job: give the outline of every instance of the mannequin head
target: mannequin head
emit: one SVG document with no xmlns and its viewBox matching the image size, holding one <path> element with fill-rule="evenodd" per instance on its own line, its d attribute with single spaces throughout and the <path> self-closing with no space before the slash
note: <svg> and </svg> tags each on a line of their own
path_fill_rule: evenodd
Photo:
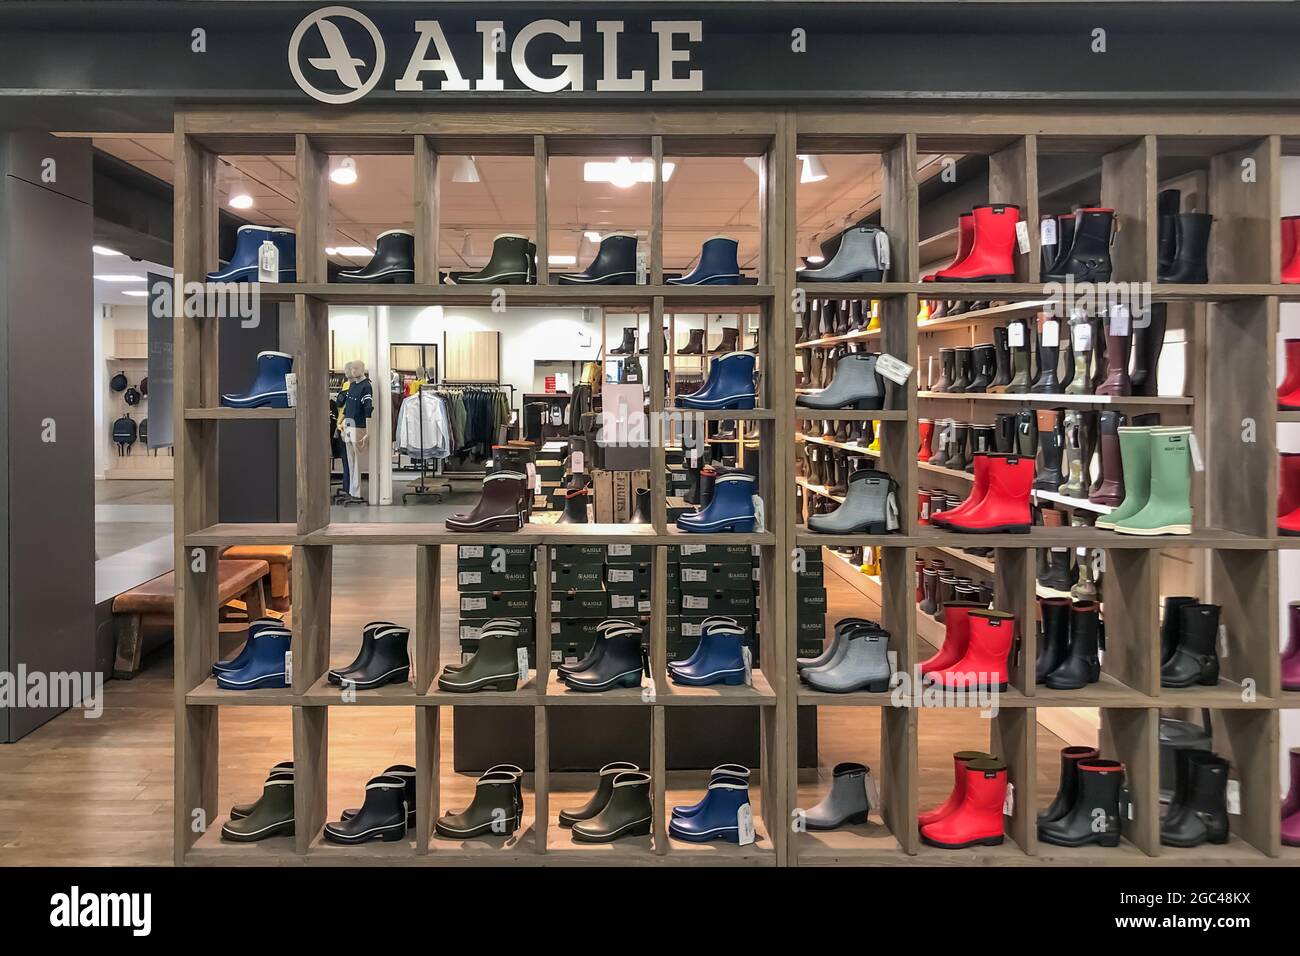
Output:
<svg viewBox="0 0 1300 956">
<path fill-rule="evenodd" d="M 360 381 L 367 377 L 367 371 L 364 362 L 358 360 L 354 360 L 346 363 L 344 367 L 344 373 L 349 380 L 354 381 Z"/>
</svg>

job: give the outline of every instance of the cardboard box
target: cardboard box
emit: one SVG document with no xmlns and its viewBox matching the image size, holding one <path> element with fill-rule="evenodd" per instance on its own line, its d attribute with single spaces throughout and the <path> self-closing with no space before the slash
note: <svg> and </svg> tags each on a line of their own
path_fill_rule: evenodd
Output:
<svg viewBox="0 0 1300 956">
<path fill-rule="evenodd" d="M 651 565 L 648 561 L 637 564 L 607 565 L 605 569 L 604 578 L 607 591 L 626 593 L 650 589 L 652 577 Z"/>
<path fill-rule="evenodd" d="M 608 604 L 606 592 L 602 590 L 577 590 L 565 592 L 552 592 L 552 618 L 588 618 L 593 617 L 602 618 L 608 614 Z"/>
<path fill-rule="evenodd" d="M 520 591 L 465 591 L 459 593 L 459 614 L 462 619 L 487 619 L 497 617 L 509 618 L 516 617 L 532 617 L 534 608 L 534 590 Z"/>
<path fill-rule="evenodd" d="M 497 544 L 493 545 L 457 545 L 457 568 L 490 567 L 496 558 L 504 556 L 506 567 L 531 565 L 533 561 L 533 546 L 520 544 Z"/>
<path fill-rule="evenodd" d="M 606 553 L 606 545 L 600 544 L 564 544 L 551 547 L 552 566 L 565 565 L 593 565 L 600 567 L 604 565 Z"/>
<path fill-rule="evenodd" d="M 457 588 L 461 591 L 523 591 L 532 590 L 534 586 L 534 575 L 532 566 L 523 565 L 515 567 L 507 566 L 503 571 L 494 571 L 487 567 L 474 567 L 457 569 Z"/>
<path fill-rule="evenodd" d="M 825 635 L 825 615 L 806 618 L 801 616 L 796 620 L 796 643 L 801 645 L 824 641 Z"/>
<path fill-rule="evenodd" d="M 604 568 L 599 564 L 557 564 L 552 567 L 551 582 L 554 591 L 585 590 L 599 590 L 602 584 Z"/>
<path fill-rule="evenodd" d="M 636 545 L 625 543 L 604 545 L 605 564 L 613 565 L 636 564 L 651 561 L 652 554 L 650 545 Z"/>
<path fill-rule="evenodd" d="M 805 571 L 796 573 L 797 589 L 805 589 L 824 590 L 824 571 L 821 565 L 807 567 Z"/>
<path fill-rule="evenodd" d="M 797 609 L 800 614 L 806 611 L 816 611 L 824 614 L 827 607 L 827 598 L 825 588 L 819 589 L 797 589 L 796 596 Z"/>
<path fill-rule="evenodd" d="M 682 544 L 669 552 L 681 563 L 696 562 L 701 563 L 752 564 L 757 554 L 756 548 L 748 545 Z"/>
<path fill-rule="evenodd" d="M 650 614 L 652 607 L 652 603 L 649 590 L 614 591 L 607 592 L 609 613 L 613 617 L 619 617 L 630 614 Z"/>
<path fill-rule="evenodd" d="M 678 578 L 683 594 L 701 594 L 723 589 L 739 589 L 752 588 L 756 586 L 755 569 L 747 564 L 707 563 L 684 559 L 679 566 Z"/>
<path fill-rule="evenodd" d="M 680 608 L 683 616 L 690 615 L 707 616 L 715 614 L 754 616 L 756 609 L 756 599 L 752 590 L 723 589 L 704 594 L 691 594 L 683 593 L 680 598 Z"/>
</svg>

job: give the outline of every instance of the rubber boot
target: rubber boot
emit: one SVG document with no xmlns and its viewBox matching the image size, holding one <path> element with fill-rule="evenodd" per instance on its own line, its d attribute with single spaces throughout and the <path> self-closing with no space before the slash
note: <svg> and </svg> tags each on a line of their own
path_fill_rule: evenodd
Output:
<svg viewBox="0 0 1300 956">
<path fill-rule="evenodd" d="M 609 798 L 602 808 L 593 817 L 571 823 L 572 840 L 578 843 L 603 844 L 630 837 L 650 836 L 653 817 L 650 774 L 637 770 L 623 770 L 613 776 Z"/>
<path fill-rule="evenodd" d="M 973 378 L 971 366 L 972 358 L 972 349 L 968 347 L 957 347 L 955 355 L 955 364 L 954 379 L 949 391 L 956 393 L 966 392 Z"/>
<path fill-rule="evenodd" d="M 1061 247 L 1059 237 L 1060 230 L 1055 216 L 1043 214 L 1040 218 L 1040 238 L 1047 222 L 1053 223 L 1052 233 L 1053 237 L 1051 242 L 1040 241 L 1040 275 L 1045 276 L 1051 272 L 1054 264 L 1059 256 Z"/>
<path fill-rule="evenodd" d="M 967 611 L 969 639 L 965 652 L 959 660 L 945 668 L 933 670 L 930 675 L 936 683 L 946 689 L 991 690 L 995 688 L 1002 693 L 1007 689 L 1008 675 L 1008 659 L 1014 643 L 1016 620 L 1013 614 L 980 608 Z"/>
<path fill-rule="evenodd" d="M 1123 417 L 1118 411 L 1106 410 L 1099 413 L 1098 444 L 1100 459 L 1100 474 L 1089 495 L 1090 502 L 1115 507 L 1125 499 L 1126 478 L 1131 482 L 1138 478 L 1143 467 L 1149 468 L 1150 454 L 1148 441 L 1133 442 L 1134 464 L 1131 470 L 1127 460 L 1121 457 L 1123 447 L 1120 436 L 1120 427 Z M 1098 519 L 1097 528 L 1112 528 L 1113 513 Z M 1137 481 L 1137 487 L 1145 489 L 1147 482 L 1143 479 Z M 1145 495 L 1145 490 L 1139 493 Z"/>
<path fill-rule="evenodd" d="M 226 690 L 284 689 L 290 686 L 285 663 L 291 644 L 291 632 L 283 627 L 262 629 L 250 642 L 252 646 L 243 667 L 223 671 L 216 675 L 218 688 Z"/>
<path fill-rule="evenodd" d="M 965 390 L 968 393 L 986 393 L 994 378 L 996 363 L 996 350 L 993 344 L 976 345 L 972 350 L 973 373 L 970 381 Z"/>
<path fill-rule="evenodd" d="M 615 761 L 602 766 L 597 772 L 597 787 L 592 797 L 581 807 L 560 810 L 558 815 L 559 827 L 568 828 L 593 818 L 607 805 L 612 794 L 614 780 L 620 773 L 639 770 L 638 765 L 625 761 Z"/>
<path fill-rule="evenodd" d="M 1279 452 L 1279 493 L 1277 514 L 1279 535 L 1287 536 L 1300 535 L 1300 453 Z"/>
<path fill-rule="evenodd" d="M 1009 454 L 1014 452 L 1016 448 L 1016 413 L 997 413 L 995 417 L 994 430 L 994 449 L 995 453 Z"/>
<path fill-rule="evenodd" d="M 920 462 L 927 462 L 931 459 L 934 428 L 934 422 L 929 419 L 918 419 L 919 445 L 916 459 Z"/>
<path fill-rule="evenodd" d="M 709 501 L 697 512 L 684 514 L 678 517 L 676 523 L 678 530 L 696 533 L 749 533 L 753 531 L 756 517 L 753 500 L 756 490 L 756 479 L 751 475 L 738 472 L 731 472 L 713 479 Z"/>
<path fill-rule="evenodd" d="M 273 775 L 265 782 L 262 796 L 250 808 L 250 812 L 244 817 L 228 821 L 221 827 L 221 839 L 228 842 L 251 843 L 278 836 L 293 836 L 295 831 L 295 803 L 294 799 L 295 783 L 293 775 Z"/>
<path fill-rule="evenodd" d="M 737 844 L 740 840 L 738 815 L 742 807 L 749 804 L 748 781 L 742 777 L 718 774 L 711 779 L 704 799 L 693 808 L 694 813 L 672 813 L 668 830 L 670 837 L 689 842 L 702 843 L 718 839 Z"/>
<path fill-rule="evenodd" d="M 1079 791 L 1078 765 L 1087 761 L 1099 759 L 1100 754 L 1096 747 L 1084 746 L 1067 746 L 1060 751 L 1060 772 L 1057 792 L 1051 804 L 1037 816 L 1037 823 L 1041 824 L 1061 819 L 1067 815 L 1075 804 Z"/>
<path fill-rule="evenodd" d="M 363 635 L 363 646 L 355 662 L 347 668 L 330 670 L 327 674 L 327 683 L 356 690 L 371 689 L 389 684 L 407 682 L 410 676 L 409 629 L 400 626 L 384 624 L 367 628 Z"/>
<path fill-rule="evenodd" d="M 638 327 L 624 327 L 621 344 L 609 351 L 609 355 L 635 355 L 638 351 Z"/>
<path fill-rule="evenodd" d="M 1148 325 L 1141 327 L 1135 326 L 1133 330 L 1133 368 L 1130 379 L 1130 394 L 1142 396 L 1158 396 L 1157 372 L 1167 325 L 1167 303 L 1152 304 L 1148 317 Z"/>
<path fill-rule="evenodd" d="M 945 816 L 920 828 L 921 840 L 931 846 L 954 849 L 975 846 L 1000 846 L 1004 839 L 1003 809 L 1007 790 L 1007 768 L 1005 763 L 997 759 L 980 757 L 967 761 L 964 766 L 965 785 L 961 803 Z"/>
<path fill-rule="evenodd" d="M 637 271 L 636 254 L 637 236 L 624 234 L 611 234 L 603 237 L 595 257 L 589 266 L 580 272 L 561 274 L 555 278 L 557 284 L 613 285 L 636 285 Z"/>
<path fill-rule="evenodd" d="M 587 670 L 570 672 L 563 675 L 563 682 L 572 690 L 597 693 L 619 688 L 634 688 L 640 686 L 643 670 L 642 645 L 644 634 L 640 627 L 633 625 L 609 628 L 600 639 L 604 649 L 596 661 Z"/>
<path fill-rule="evenodd" d="M 955 508 L 937 511 L 932 510 L 930 519 L 932 524 L 942 527 L 947 525 L 949 521 L 960 517 L 980 504 L 987 493 L 989 481 L 989 464 L 993 457 L 1004 457 L 990 454 L 977 454 L 972 457 L 972 468 L 974 479 L 971 492 L 965 500 Z"/>
<path fill-rule="evenodd" d="M 958 517 L 949 519 L 947 525 L 951 530 L 964 533 L 1007 533 L 1028 534 L 1032 524 L 1030 497 L 1034 474 L 1034 461 L 1031 457 L 1017 456 L 988 456 L 988 490 L 978 504 Z"/>
<path fill-rule="evenodd" d="M 496 284 L 503 285 L 536 283 L 535 269 L 532 256 L 529 251 L 532 244 L 526 237 L 514 234 L 501 234 L 494 239 L 492 254 L 487 264 L 479 271 L 453 278 L 456 284 Z"/>
<path fill-rule="evenodd" d="M 651 508 L 651 491 L 646 488 L 637 488 L 635 494 L 633 512 L 628 524 L 645 525 L 652 523 Z"/>
<path fill-rule="evenodd" d="M 1036 652 L 1036 683 L 1041 686 L 1046 682 L 1047 676 L 1061 664 L 1069 648 L 1070 614 L 1071 601 L 1065 598 L 1039 598 L 1038 602 L 1041 625 L 1041 631 Z"/>
<path fill-rule="evenodd" d="M 1049 261 L 1044 259 L 1041 275 L 1045 276 L 1063 270 L 1073 244 L 1073 240 L 1075 228 L 1075 215 L 1071 213 L 1057 216 L 1057 242 L 1054 248 L 1054 257 Z"/>
<path fill-rule="evenodd" d="M 1184 688 L 1194 686 L 1216 686 L 1219 679 L 1219 661 L 1217 649 L 1220 609 L 1217 605 L 1193 603 L 1183 605 L 1178 609 L 1179 621 L 1178 642 L 1173 654 L 1161 667 L 1161 687 Z"/>
<path fill-rule="evenodd" d="M 206 274 L 206 282 L 259 282 L 259 254 L 262 242 L 271 241 L 279 252 L 278 281 L 284 283 L 296 282 L 296 237 L 293 229 L 264 227 L 253 225 L 244 225 L 237 228 L 235 249 L 226 267 Z"/>
<path fill-rule="evenodd" d="M 1041 842 L 1055 846 L 1076 847 L 1096 844 L 1105 847 L 1117 847 L 1120 841 L 1122 826 L 1120 803 L 1125 774 L 1123 764 L 1116 761 L 1099 759 L 1094 757 L 1077 763 L 1077 795 L 1067 812 L 1055 820 L 1038 822 L 1038 837 Z"/>
<path fill-rule="evenodd" d="M 585 487 L 577 489 L 566 490 L 564 508 L 556 524 L 589 523 L 588 510 L 589 493 Z"/>
<path fill-rule="evenodd" d="M 1043 276 L 1043 281 L 1062 282 L 1071 277 L 1077 282 L 1101 283 L 1110 281 L 1112 270 L 1110 246 L 1114 222 L 1114 210 L 1105 208 L 1083 208 L 1075 211 L 1075 226 L 1069 253 L 1054 266 L 1052 271 Z"/>
<path fill-rule="evenodd" d="M 959 264 L 951 266 L 936 273 L 936 281 L 976 282 L 981 281 L 1013 281 L 1015 272 L 1016 225 L 1020 217 L 1020 207 L 1010 204 L 991 204 L 973 207 L 975 230 L 974 245 L 969 255 Z"/>
<path fill-rule="evenodd" d="M 1022 409 L 1016 413 L 1016 452 L 1021 455 L 1032 458 L 1036 458 L 1038 447 L 1038 433 L 1036 413 L 1031 409 Z"/>
<path fill-rule="evenodd" d="M 483 482 L 481 499 L 470 512 L 453 515 L 445 520 L 446 530 L 453 532 L 511 532 L 520 530 L 526 522 L 526 511 L 523 503 L 529 493 L 526 474 L 503 471 L 488 476 Z"/>
<path fill-rule="evenodd" d="M 859 691 L 883 693 L 889 689 L 891 671 L 888 656 L 889 634 L 873 623 L 848 629 L 843 652 L 828 665 L 817 668 L 807 668 L 799 675 L 813 689 L 827 693 L 849 693 Z"/>
<path fill-rule="evenodd" d="M 1177 219 L 1181 206 L 1181 195 L 1178 189 L 1167 189 L 1159 192 L 1157 196 L 1158 275 L 1168 272 L 1172 269 L 1177 254 Z"/>
<path fill-rule="evenodd" d="M 974 217 L 972 213 L 961 213 L 958 218 L 958 248 L 953 260 L 945 269 L 951 269 L 961 264 L 969 255 L 975 244 L 975 230 Z M 937 273 L 931 273 L 923 277 L 923 281 L 928 282 L 935 281 Z M 954 314 L 949 309 L 947 314 Z"/>
<path fill-rule="evenodd" d="M 1039 336 L 1039 376 L 1029 391 L 1036 394 L 1055 394 L 1060 392 L 1060 386 L 1057 374 L 1059 357 L 1059 332 L 1060 324 L 1054 319 L 1047 319 Z"/>
<path fill-rule="evenodd" d="M 952 385 L 956 375 L 956 348 L 941 348 L 939 352 L 941 372 L 940 379 L 930 389 L 934 392 L 947 392 L 952 391 Z"/>
<path fill-rule="evenodd" d="M 923 598 L 918 608 L 923 614 L 934 615 L 938 608 L 937 594 L 938 584 L 938 571 L 933 568 L 924 568 L 922 575 Z"/>
<path fill-rule="evenodd" d="M 952 448 L 949 453 L 946 464 L 948 468 L 959 471 L 966 470 L 972 462 L 970 447 L 971 425 L 964 423 L 956 423 L 954 427 Z"/>
<path fill-rule="evenodd" d="M 932 619 L 939 623 L 946 623 L 946 606 L 955 602 L 956 575 L 954 571 L 945 568 L 940 570 L 937 585 L 936 593 L 937 607 Z"/>
<path fill-rule="evenodd" d="M 291 781 L 295 778 L 293 761 L 281 761 L 272 767 L 267 776 L 267 782 L 274 780 L 287 780 Z M 236 804 L 231 807 L 229 817 L 233 820 L 239 820 L 247 817 L 255 811 L 261 799 L 261 794 L 258 799 L 248 804 Z"/>
<path fill-rule="evenodd" d="M 923 676 L 934 672 L 946 670 L 954 666 L 966 656 L 970 642 L 970 613 L 985 610 L 984 606 L 976 602 L 950 601 L 943 604 L 945 632 L 942 644 L 938 651 L 920 664 L 920 671 Z"/>
<path fill-rule="evenodd" d="M 971 761 L 980 759 L 991 760 L 992 756 L 984 752 L 970 751 L 954 752 L 954 785 L 948 797 L 937 808 L 918 814 L 918 824 L 923 827 L 943 819 L 960 807 L 964 799 L 966 784 L 965 766 Z"/>
<path fill-rule="evenodd" d="M 1039 353 L 1040 331 L 1038 317 L 1028 322 L 1026 332 L 1027 336 L 1026 341 L 1029 361 L 1028 392 L 1033 392 L 1035 386 L 1038 382 L 1041 372 L 1040 357 Z"/>
<path fill-rule="evenodd" d="M 1094 602 L 1073 604 L 1070 613 L 1070 630 L 1068 651 L 1061 663 L 1047 675 L 1045 683 L 1048 688 L 1058 690 L 1076 690 L 1100 680 L 1099 642 L 1099 607 Z"/>
<path fill-rule="evenodd" d="M 1181 213 L 1177 216 L 1176 231 L 1177 252 L 1174 261 L 1169 269 L 1159 274 L 1158 281 L 1162 283 L 1204 284 L 1208 282 L 1207 256 L 1209 239 L 1213 218 L 1211 214 L 1197 213 Z"/>
<path fill-rule="evenodd" d="M 287 377 L 293 370 L 293 357 L 287 353 L 276 351 L 263 351 L 258 353 L 256 360 L 256 374 L 253 382 L 245 392 L 221 394 L 220 403 L 222 407 L 239 408 L 289 408 L 288 397 Z"/>
<path fill-rule="evenodd" d="M 1132 393 L 1132 385 L 1128 371 L 1130 343 L 1130 335 L 1121 336 L 1108 334 L 1106 338 L 1106 348 L 1108 371 L 1105 381 L 1095 389 L 1095 394 L 1106 395 L 1126 396 Z"/>
<path fill-rule="evenodd" d="M 1161 821 L 1161 845 L 1185 848 L 1196 847 L 1206 843 L 1221 845 L 1229 840 L 1229 822 L 1227 806 L 1228 761 L 1210 751 L 1197 749 L 1176 750 L 1176 774 L 1174 798 Z"/>
<path fill-rule="evenodd" d="M 937 446 L 929 458 L 929 463 L 937 467 L 947 467 L 947 461 L 952 448 L 955 432 L 955 422 L 951 419 L 940 419 L 935 422 L 936 444 Z"/>
<path fill-rule="evenodd" d="M 810 516 L 808 523 L 809 531 L 814 533 L 837 534 L 863 533 L 868 534 L 884 534 L 896 531 L 899 526 L 899 505 L 897 495 L 898 485 L 888 473 L 872 469 L 859 469 L 850 475 L 844 502 L 828 514 Z"/>
<path fill-rule="evenodd" d="M 435 833 L 442 838 L 461 840 L 479 837 L 505 837 L 517 831 L 521 821 L 520 775 L 510 770 L 494 769 L 484 773 L 477 781 L 470 805 L 465 810 L 447 812 L 435 822 Z"/>
<path fill-rule="evenodd" d="M 881 243 L 887 243 L 888 239 L 883 230 L 875 226 L 854 226 L 841 233 L 839 246 L 830 260 L 816 268 L 796 270 L 796 282 L 882 282 L 885 272 L 880 256 Z"/>
<path fill-rule="evenodd" d="M 993 425 L 972 425 L 970 432 L 970 455 L 966 456 L 964 470 L 973 474 L 975 456 L 995 453 L 994 440 L 995 430 Z"/>
<path fill-rule="evenodd" d="M 867 824 L 871 807 L 868 794 L 869 767 L 859 763 L 847 762 L 838 764 L 833 769 L 831 788 L 823 799 L 804 814 L 805 829 L 811 831 L 836 829 L 847 824 Z"/>
<path fill-rule="evenodd" d="M 835 365 L 834 375 L 829 386 L 818 393 L 797 396 L 796 407 L 823 410 L 850 408 L 862 410 L 878 410 L 883 408 L 886 397 L 884 379 L 876 370 L 877 361 L 880 356 L 876 353 L 848 353 L 841 357 Z"/>
<path fill-rule="evenodd" d="M 1010 362 L 1012 375 L 1005 388 L 1005 392 L 1014 393 L 1027 393 L 1030 389 L 1030 369 L 1028 343 L 1028 325 L 1022 320 L 1015 320 L 1007 326 L 1009 344 Z M 1018 340 L 1021 344 L 1015 344 Z"/>
<path fill-rule="evenodd" d="M 1090 321 L 1084 318 L 1079 321 L 1072 320 L 1069 327 L 1071 343 L 1072 369 L 1069 382 L 1063 386 L 1064 393 L 1070 395 L 1092 394 L 1093 387 L 1091 365 L 1092 351 L 1092 329 Z"/>
<path fill-rule="evenodd" d="M 1182 608 L 1199 603 L 1195 597 L 1185 596 L 1166 596 L 1160 636 L 1160 663 L 1162 667 L 1173 657 L 1178 647 L 1181 635 Z"/>
<path fill-rule="evenodd" d="M 1147 502 L 1140 511 L 1117 518 L 1111 516 L 1114 531 L 1139 535 L 1191 534 L 1193 515 L 1190 501 L 1191 489 L 1191 459 L 1190 444 L 1191 428 L 1187 426 L 1157 426 L 1149 434 L 1151 469 L 1150 490 Z"/>
<path fill-rule="evenodd" d="M 738 351 L 738 329 L 734 327 L 722 327 L 721 332 L 721 341 L 713 348 L 709 352 L 709 354 L 716 355 L 722 355 Z"/>
<path fill-rule="evenodd" d="M 754 410 L 757 396 L 754 381 L 756 358 L 752 353 L 733 351 L 712 360 L 705 382 L 694 394 L 676 396 L 677 407 L 706 410 Z"/>
<path fill-rule="evenodd" d="M 1012 378 L 1010 352 L 1008 346 L 1008 336 L 1006 327 L 998 326 L 993 329 L 994 372 L 987 388 L 988 393 L 1002 393 L 1007 391 Z"/>
<path fill-rule="evenodd" d="M 394 775 L 384 774 L 367 781 L 364 802 L 355 815 L 349 819 L 325 823 L 323 834 L 325 841 L 345 845 L 353 845 L 378 840 L 394 843 L 405 838 L 407 831 L 408 808 L 406 797 L 407 781 Z"/>
<path fill-rule="evenodd" d="M 1062 495 L 1081 499 L 1087 496 L 1088 485 L 1084 471 L 1085 463 L 1083 457 L 1081 416 L 1077 410 L 1067 410 L 1063 413 L 1064 421 L 1064 454 L 1062 472 L 1063 481 L 1055 490 Z"/>
<path fill-rule="evenodd" d="M 676 354 L 681 355 L 701 355 L 704 351 L 704 330 L 701 328 L 694 328 L 689 330 L 689 338 L 688 343 Z"/>
<path fill-rule="evenodd" d="M 1034 490 L 1044 490 L 1056 492 L 1062 483 L 1062 459 L 1064 448 L 1065 436 L 1061 413 L 1056 410 L 1037 410 L 1036 417 L 1038 434 L 1037 473 L 1033 486 Z"/>
<path fill-rule="evenodd" d="M 409 284 L 414 282 L 414 261 L 415 239 L 413 232 L 395 228 L 379 234 L 371 261 L 364 268 L 339 270 L 336 281 L 343 283 L 398 284 Z"/>
</svg>

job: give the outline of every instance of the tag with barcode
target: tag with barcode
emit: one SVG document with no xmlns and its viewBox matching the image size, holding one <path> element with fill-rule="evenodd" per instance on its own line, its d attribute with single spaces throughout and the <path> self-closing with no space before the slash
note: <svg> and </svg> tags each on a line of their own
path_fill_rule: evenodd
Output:
<svg viewBox="0 0 1300 956">
<path fill-rule="evenodd" d="M 1016 222 L 1016 233 L 1019 252 L 1022 254 L 1028 253 L 1031 249 L 1030 237 L 1027 223 L 1023 220 Z"/>
<path fill-rule="evenodd" d="M 754 844 L 756 837 L 753 815 L 753 810 L 751 804 L 745 803 L 738 809 L 737 816 L 738 833 L 740 846 Z"/>
<path fill-rule="evenodd" d="M 1199 445 L 1195 433 L 1189 433 L 1188 438 L 1188 443 L 1192 461 L 1193 469 L 1197 472 L 1204 472 L 1205 468 Z"/>
<path fill-rule="evenodd" d="M 296 381 L 297 377 L 296 373 L 289 372 L 285 376 L 285 380 L 288 406 L 292 408 L 297 406 L 297 388 Z"/>
<path fill-rule="evenodd" d="M 1044 323 L 1040 335 L 1042 346 L 1046 348 L 1059 347 L 1059 323 L 1053 320 L 1050 320 Z"/>
<path fill-rule="evenodd" d="M 528 678 L 528 653 L 527 648 L 522 647 L 517 649 L 518 679 L 520 683 L 526 682 Z"/>
<path fill-rule="evenodd" d="M 912 366 L 887 353 L 883 353 L 878 356 L 876 364 L 876 371 L 884 377 L 899 385 L 904 385 L 913 372 Z"/>
<path fill-rule="evenodd" d="M 1025 344 L 1025 325 L 1019 321 L 1008 325 L 1008 341 L 1010 346 L 1017 347 L 1023 347 Z"/>
<path fill-rule="evenodd" d="M 1130 314 L 1127 306 L 1119 302 L 1111 306 L 1109 317 L 1109 332 L 1111 336 L 1121 337 L 1129 335 L 1130 327 Z"/>
<path fill-rule="evenodd" d="M 1092 348 L 1092 332 L 1091 325 L 1087 323 L 1082 323 L 1074 326 L 1072 332 L 1073 347 L 1076 352 L 1086 352 Z"/>
<path fill-rule="evenodd" d="M 1057 223 L 1055 217 L 1048 217 L 1041 220 L 1040 225 L 1040 240 L 1042 245 L 1048 246 L 1057 244 Z"/>
<path fill-rule="evenodd" d="M 285 682 L 291 685 L 293 680 L 293 672 L 292 651 L 286 651 L 284 655 L 284 660 Z"/>
</svg>

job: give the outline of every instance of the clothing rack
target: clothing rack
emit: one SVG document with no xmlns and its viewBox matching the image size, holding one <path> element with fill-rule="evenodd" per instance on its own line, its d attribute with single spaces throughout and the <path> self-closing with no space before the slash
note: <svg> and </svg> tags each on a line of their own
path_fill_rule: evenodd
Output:
<svg viewBox="0 0 1300 956">
<path fill-rule="evenodd" d="M 514 385 L 497 382 L 480 381 L 482 382 L 460 382 L 440 384 L 436 387 L 444 390 L 455 389 L 496 389 L 501 390 L 508 389 L 510 393 L 510 402 L 511 418 L 522 413 L 515 407 L 516 395 L 516 389 Z M 437 475 L 441 477 L 452 478 L 476 479 L 485 477 L 487 473 L 487 468 L 480 471 L 447 471 L 444 464 L 440 461 Z"/>
<path fill-rule="evenodd" d="M 416 485 L 401 496 L 404 506 L 409 498 L 443 501 L 443 493 L 434 490 L 427 480 L 431 477 L 441 476 L 440 461 L 435 466 L 433 471 L 429 471 L 429 458 L 420 457 L 420 475 Z M 421 448 L 426 448 L 424 431 L 423 396 L 424 391 L 435 392 L 439 387 L 432 383 L 425 383 L 419 388 L 421 406 L 419 414 L 419 425 Z M 453 490 L 449 481 L 441 482 L 450 494 Z"/>
</svg>

